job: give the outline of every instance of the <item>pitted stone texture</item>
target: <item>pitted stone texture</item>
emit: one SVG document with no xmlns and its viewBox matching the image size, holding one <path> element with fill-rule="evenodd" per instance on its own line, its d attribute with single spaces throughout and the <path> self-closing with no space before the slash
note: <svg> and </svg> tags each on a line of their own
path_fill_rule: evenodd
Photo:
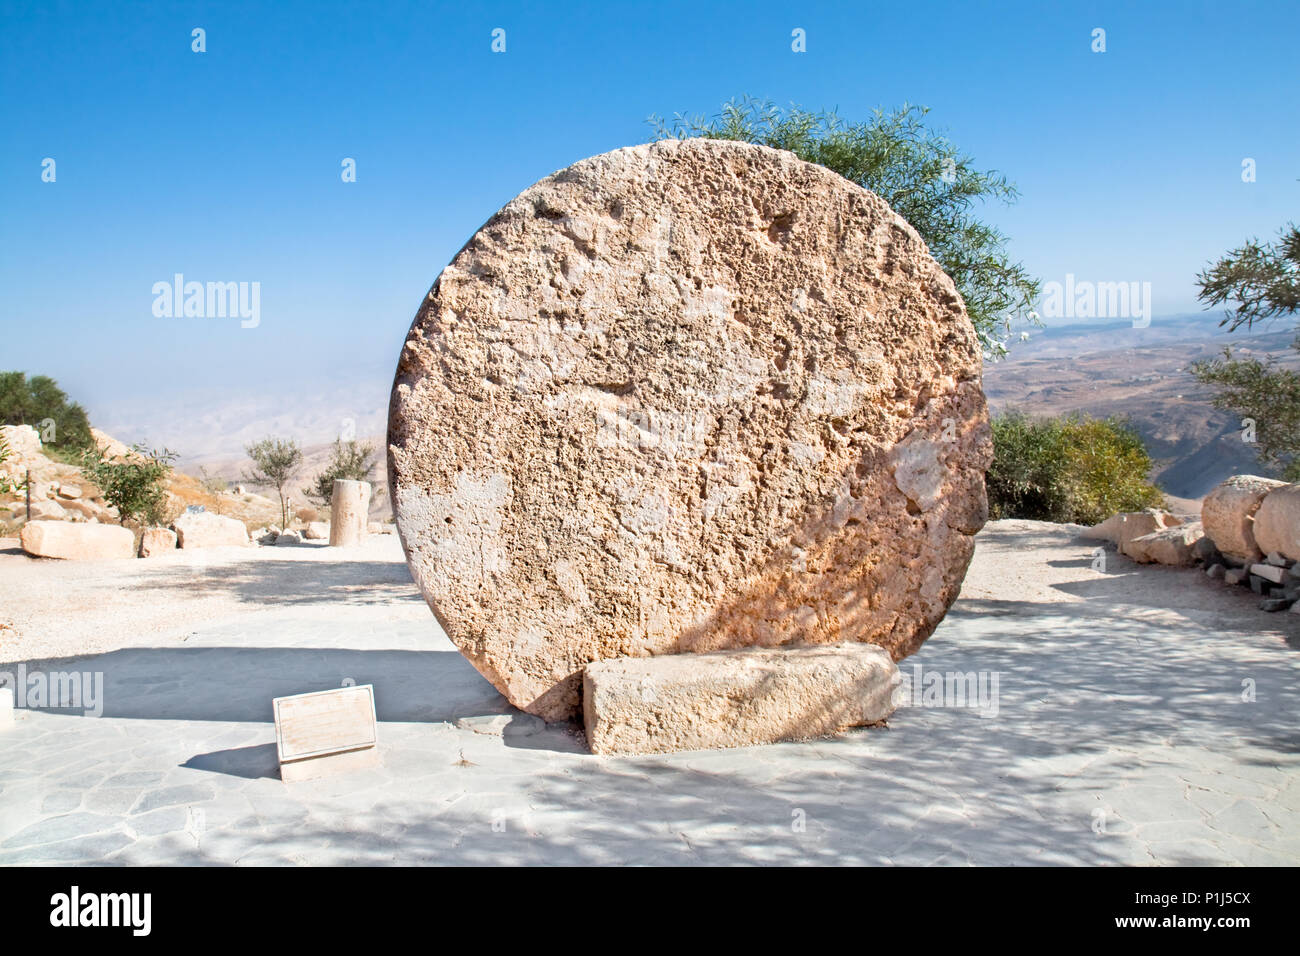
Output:
<svg viewBox="0 0 1300 956">
<path fill-rule="evenodd" d="M 1255 514 L 1253 530 L 1257 545 L 1262 552 L 1276 554 L 1293 561 L 1300 560 L 1300 484 L 1289 484 L 1272 490 L 1262 500 Z"/>
<path fill-rule="evenodd" d="M 893 696 L 902 679 L 897 667 L 886 650 L 870 644 L 842 643 L 770 649 L 722 651 L 707 654 L 630 658 L 593 662 L 584 671 L 584 722 L 589 745 L 596 754 L 639 754 L 723 748 L 814 738 L 882 720 L 894 711 Z"/>
<path fill-rule="evenodd" d="M 880 644 L 898 659 L 918 649 L 954 600 L 987 512 L 983 478 L 992 453 L 977 341 L 956 290 L 913 229 L 876 196 L 789 153 L 733 142 L 689 140 L 627 148 L 582 161 L 526 190 L 487 222 L 443 272 L 416 316 L 396 371 L 388 434 L 391 498 L 413 576 L 447 633 L 472 663 L 516 706 L 550 720 L 577 715 L 582 669 L 594 659 L 850 640 Z"/>
<path fill-rule="evenodd" d="M 162 528 L 147 528 L 142 533 L 139 553 L 141 557 L 150 557 L 172 552 L 177 548 L 178 536 L 173 530 Z"/>
<path fill-rule="evenodd" d="M 1276 480 L 1250 475 L 1239 475 L 1228 478 L 1217 486 L 1207 495 L 1202 504 L 1202 522 L 1206 536 L 1210 538 L 1221 553 L 1242 561 L 1259 561 L 1264 553 L 1257 544 L 1254 533 L 1255 514 L 1265 496 L 1275 488 L 1281 487 L 1284 483 Z"/>
<path fill-rule="evenodd" d="M 1143 557 L 1140 547 L 1135 548 L 1134 543 L 1144 537 L 1180 525 L 1180 519 L 1166 512 L 1154 509 L 1148 509 L 1141 512 L 1131 512 L 1121 513 L 1116 542 L 1119 552 L 1140 561 Z"/>
<path fill-rule="evenodd" d="M 1196 561 L 1195 545 L 1204 537 L 1201 522 L 1189 522 L 1161 529 L 1128 541 L 1123 553 L 1139 563 L 1157 563 L 1169 566 L 1191 567 Z"/>
</svg>

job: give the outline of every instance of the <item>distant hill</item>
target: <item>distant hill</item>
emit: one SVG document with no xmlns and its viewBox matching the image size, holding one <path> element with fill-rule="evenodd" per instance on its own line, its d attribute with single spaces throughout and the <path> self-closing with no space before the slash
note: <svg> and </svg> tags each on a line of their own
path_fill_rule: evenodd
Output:
<svg viewBox="0 0 1300 956">
<path fill-rule="evenodd" d="M 1082 323 L 1030 330 L 1030 340 L 1015 345 L 1009 359 L 985 367 L 985 389 L 995 412 L 1018 406 L 1035 414 L 1056 415 L 1079 411 L 1098 416 L 1121 415 L 1131 418 L 1157 462 L 1153 476 L 1168 494 L 1196 500 L 1231 473 L 1261 473 L 1252 448 L 1240 441 L 1240 421 L 1209 406 L 1208 392 L 1186 372 L 1191 362 L 1216 355 L 1228 343 L 1242 355 L 1271 356 L 1296 367 L 1296 353 L 1287 347 L 1294 336 L 1284 322 L 1254 333 L 1228 333 L 1218 326 L 1220 312 L 1154 318 L 1147 328 L 1136 329 L 1126 322 Z M 377 516 L 388 514 L 384 446 L 391 373 L 387 368 L 370 368 L 343 375 L 324 375 L 310 384 L 300 375 L 294 382 L 269 374 L 263 389 L 182 393 L 163 402 L 153 398 L 91 410 L 94 423 L 128 442 L 146 440 L 154 447 L 168 446 L 180 454 L 180 467 L 194 475 L 202 467 L 237 482 L 248 465 L 243 447 L 266 436 L 294 437 L 308 456 L 294 482 L 294 499 L 327 462 L 330 443 L 349 420 L 357 436 L 372 441 L 379 452 L 374 486 L 385 491 L 375 502 Z"/>
<path fill-rule="evenodd" d="M 1202 313 L 1154 320 L 1146 329 L 1133 329 L 1130 323 L 1082 324 L 1032 331 L 1030 341 L 1016 345 L 1009 359 L 986 367 L 984 382 L 991 408 L 997 413 L 1016 406 L 1035 415 L 1060 415 L 1078 411 L 1097 416 L 1127 416 L 1142 436 L 1155 462 L 1153 477 L 1168 494 L 1195 500 L 1234 473 L 1263 473 L 1251 445 L 1242 442 L 1240 420 L 1209 405 L 1209 392 L 1187 372 L 1192 361 L 1216 356 L 1228 344 L 1241 356 L 1274 357 L 1290 367 L 1300 367 L 1294 350 L 1288 347 L 1295 334 L 1283 323 L 1253 332 L 1228 333 L 1217 325 L 1222 313 Z"/>
<path fill-rule="evenodd" d="M 302 446 L 304 461 L 292 474 L 289 484 L 289 493 L 296 505 L 304 504 L 320 507 L 316 501 L 308 497 L 304 490 L 314 484 L 314 479 L 327 467 L 332 449 L 332 441 Z M 375 467 L 370 479 L 373 487 L 370 516 L 374 520 L 391 520 L 392 512 L 388 498 L 385 436 L 381 434 L 358 435 L 358 442 L 368 442 L 375 450 Z M 252 461 L 246 456 L 202 456 L 192 461 L 187 470 L 196 473 L 201 466 L 209 474 L 225 478 L 233 484 L 242 484 L 263 494 L 274 498 L 274 489 L 245 482 L 242 476 L 252 468 Z"/>
</svg>

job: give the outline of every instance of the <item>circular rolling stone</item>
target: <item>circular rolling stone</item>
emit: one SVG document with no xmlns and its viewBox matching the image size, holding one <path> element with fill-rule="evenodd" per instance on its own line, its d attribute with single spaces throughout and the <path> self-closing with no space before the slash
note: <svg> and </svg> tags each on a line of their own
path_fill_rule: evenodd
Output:
<svg viewBox="0 0 1300 956">
<path fill-rule="evenodd" d="M 582 670 L 593 659 L 852 640 L 882 644 L 896 660 L 916 650 L 954 601 L 987 513 L 984 482 L 991 446 L 977 340 L 959 295 L 912 228 L 877 196 L 788 152 L 728 141 L 684 140 L 621 149 L 581 161 L 522 192 L 484 225 L 441 273 L 417 314 L 400 357 L 389 411 L 389 479 L 396 520 L 414 579 L 452 642 L 514 705 L 551 721 L 579 714 Z"/>
</svg>

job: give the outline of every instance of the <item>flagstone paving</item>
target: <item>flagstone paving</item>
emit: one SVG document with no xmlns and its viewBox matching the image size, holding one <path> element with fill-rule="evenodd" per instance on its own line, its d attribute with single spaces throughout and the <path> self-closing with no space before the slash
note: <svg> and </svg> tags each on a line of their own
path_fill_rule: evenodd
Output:
<svg viewBox="0 0 1300 956">
<path fill-rule="evenodd" d="M 272 604 L 252 599 L 236 612 L 153 642 L 67 660 L 23 662 L 28 670 L 103 673 L 103 715 L 94 718 L 69 709 L 18 709 L 13 727 L 0 730 L 0 864 L 808 864 L 1135 864 L 1294 865 L 1300 862 L 1300 615 L 1267 614 L 1196 572 L 1135 566 L 1110 554 L 1108 573 L 1091 569 L 1092 546 L 1053 526 L 1001 521 L 985 529 L 962 598 L 921 652 L 901 664 L 914 694 L 884 728 L 861 729 L 834 739 L 733 750 L 631 758 L 591 757 L 575 728 L 475 719 L 514 712 L 443 637 L 411 588 L 387 587 L 381 601 L 360 593 L 288 595 Z M 375 685 L 382 767 L 286 786 L 278 778 L 269 702 L 276 696 L 340 686 L 345 680 Z M 240 585 L 286 558 L 270 550 L 207 556 L 204 571 Z M 926 674 L 984 674 L 984 707 L 939 706 Z M 381 558 L 403 576 L 401 549 L 390 539 Z"/>
</svg>

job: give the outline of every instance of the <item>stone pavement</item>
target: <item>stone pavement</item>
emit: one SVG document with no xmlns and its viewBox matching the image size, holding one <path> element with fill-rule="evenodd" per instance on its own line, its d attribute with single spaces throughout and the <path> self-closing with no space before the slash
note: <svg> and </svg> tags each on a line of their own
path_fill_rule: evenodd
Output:
<svg viewBox="0 0 1300 956">
<path fill-rule="evenodd" d="M 1170 606 L 1158 596 L 1174 587 L 1213 587 L 1186 571 L 1141 568 L 1114 557 L 1115 571 L 1092 579 L 1076 569 L 1057 586 L 1057 603 L 989 597 L 973 584 L 921 652 L 901 664 L 919 702 L 900 708 L 888 725 L 815 742 L 638 758 L 589 756 L 573 726 L 506 725 L 503 734 L 457 728 L 456 720 L 512 712 L 442 635 L 416 596 L 387 589 L 379 602 L 353 592 L 319 614 L 304 600 L 250 608 L 166 642 L 56 662 L 27 662 L 28 670 L 103 672 L 105 708 L 98 719 L 65 709 L 19 710 L 14 727 L 0 731 L 0 864 L 804 864 L 1295 864 L 1300 862 L 1300 641 L 1263 629 L 1287 615 L 1264 616 L 1247 602 L 1224 613 Z M 278 780 L 269 703 L 274 696 L 337 687 L 346 679 L 375 684 L 383 768 L 290 785 Z M 982 533 L 972 578 L 1015 578 L 1016 561 L 1032 563 L 1022 531 L 1002 523 Z M 926 673 L 982 673 L 986 707 L 925 706 Z M 1092 546 L 1050 529 L 1038 543 L 1086 566 Z M 232 563 L 274 561 L 274 549 L 211 560 L 205 572 L 219 574 Z M 1151 604 L 1128 600 L 1137 574 L 1150 575 Z M 489 732 L 504 721 L 468 721 Z"/>
</svg>

